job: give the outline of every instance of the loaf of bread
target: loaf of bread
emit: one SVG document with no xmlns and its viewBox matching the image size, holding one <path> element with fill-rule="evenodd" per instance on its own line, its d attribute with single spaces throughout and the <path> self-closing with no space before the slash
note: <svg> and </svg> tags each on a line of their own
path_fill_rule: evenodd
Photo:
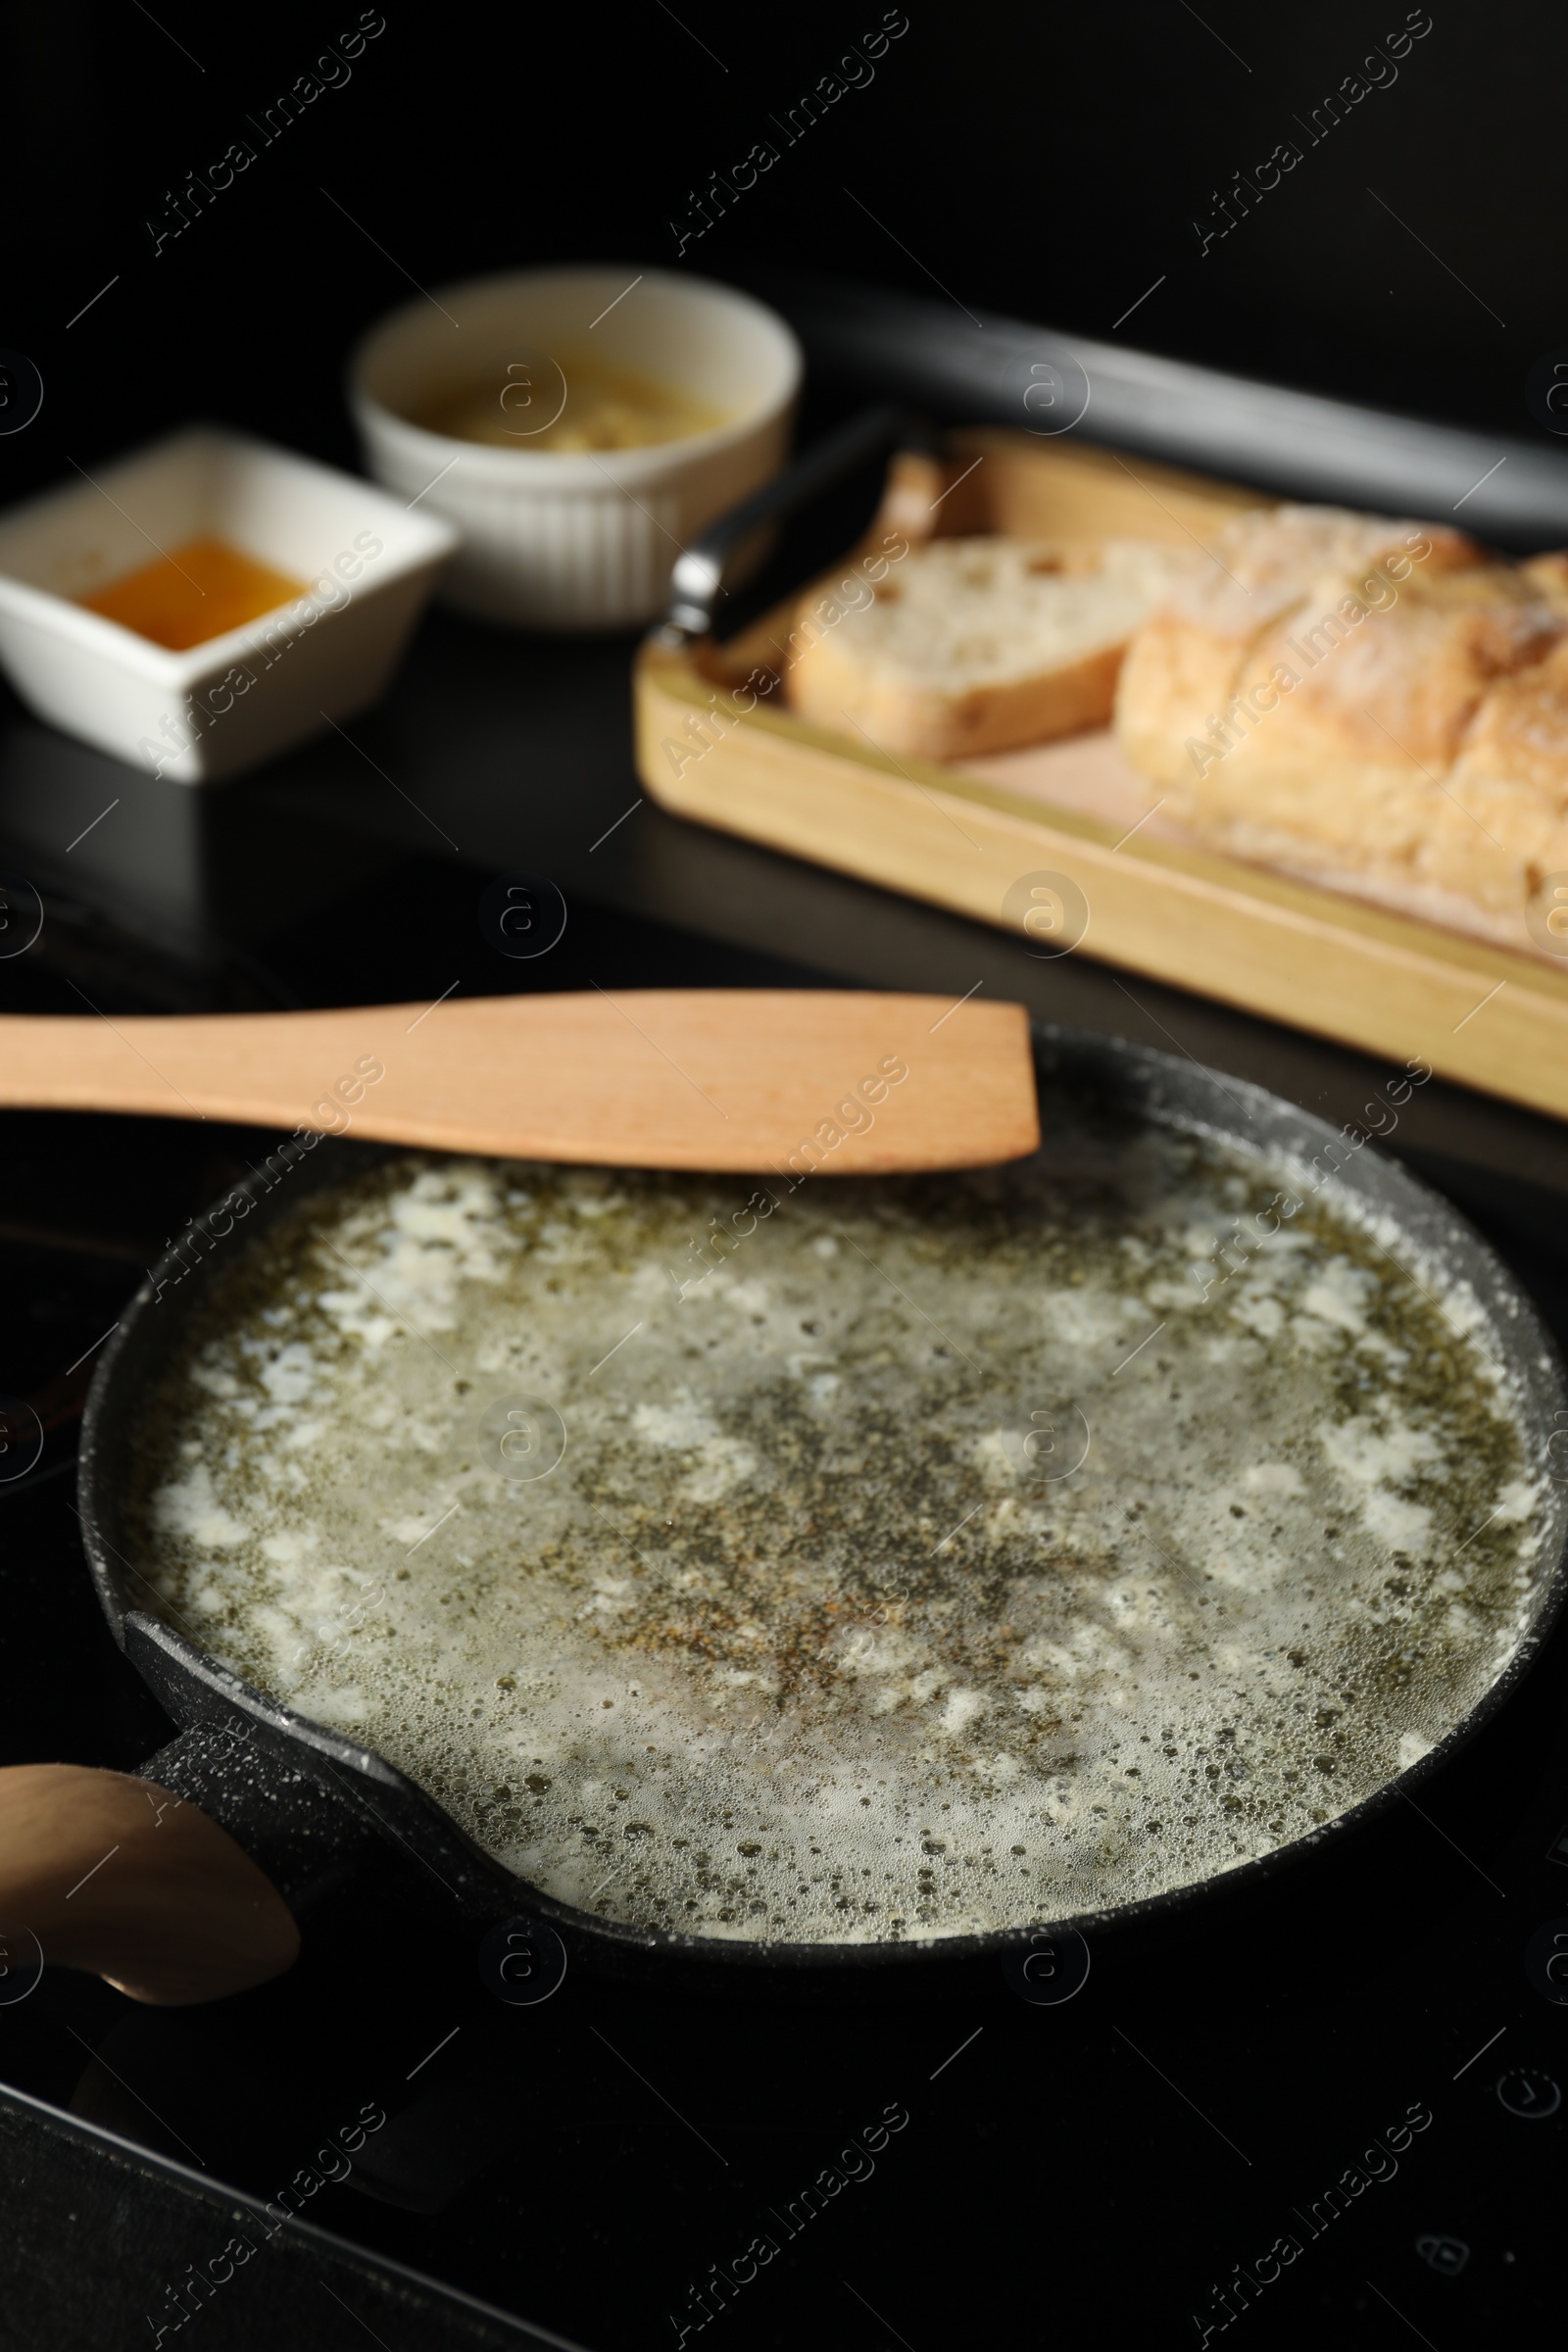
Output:
<svg viewBox="0 0 1568 2352">
<path fill-rule="evenodd" d="M 1200 558 L 1196 551 L 1128 539 L 1076 548 L 984 537 L 939 540 L 911 550 L 854 605 L 837 596 L 808 596 L 796 613 L 784 674 L 789 702 L 804 718 L 838 732 L 851 732 L 891 753 L 949 760 L 1004 750 L 1107 723 L 1126 643 L 1170 588 Z"/>
<path fill-rule="evenodd" d="M 1552 556 L 1522 566 L 1498 562 L 1452 528 L 1288 505 L 1239 516 L 1220 530 L 1204 567 L 1182 580 L 1134 640 L 1119 679 L 1115 722 L 1124 751 L 1190 829 L 1231 854 L 1440 913 L 1445 896 L 1480 908 L 1494 935 L 1523 943 L 1522 911 L 1544 874 L 1568 868 L 1568 561 Z"/>
</svg>

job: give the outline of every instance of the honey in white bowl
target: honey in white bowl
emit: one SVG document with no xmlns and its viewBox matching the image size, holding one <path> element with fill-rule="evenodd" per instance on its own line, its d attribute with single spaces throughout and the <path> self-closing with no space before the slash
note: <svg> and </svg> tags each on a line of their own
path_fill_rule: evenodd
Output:
<svg viewBox="0 0 1568 2352">
<path fill-rule="evenodd" d="M 170 650 L 184 651 L 253 621 L 305 594 L 305 585 L 216 536 L 191 538 L 78 601 L 85 608 Z"/>
<path fill-rule="evenodd" d="M 576 454 L 643 448 L 698 436 L 726 423 L 726 414 L 678 387 L 603 364 L 597 357 L 566 355 L 562 360 L 499 365 L 491 377 L 421 409 L 413 420 L 431 432 L 487 446 Z"/>
</svg>

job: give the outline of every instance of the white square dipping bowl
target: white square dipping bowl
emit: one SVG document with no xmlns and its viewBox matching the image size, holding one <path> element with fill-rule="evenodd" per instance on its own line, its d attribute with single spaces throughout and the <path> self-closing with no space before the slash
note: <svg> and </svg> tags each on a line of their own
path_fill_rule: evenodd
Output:
<svg viewBox="0 0 1568 2352">
<path fill-rule="evenodd" d="M 232 775 L 372 705 L 381 694 L 458 535 L 439 517 L 418 514 L 361 480 L 222 429 L 197 426 L 0 516 L 0 663 L 23 700 L 42 718 L 134 765 L 191 784 Z M 304 596 L 252 622 L 176 653 L 75 602 L 200 535 L 215 537 L 307 584 Z"/>
</svg>

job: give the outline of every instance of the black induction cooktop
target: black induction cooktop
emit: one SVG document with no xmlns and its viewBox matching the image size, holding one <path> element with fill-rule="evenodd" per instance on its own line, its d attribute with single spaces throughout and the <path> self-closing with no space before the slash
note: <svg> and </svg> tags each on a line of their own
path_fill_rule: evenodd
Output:
<svg viewBox="0 0 1568 2352">
<path fill-rule="evenodd" d="M 1427 1788 L 1335 1846 L 1176 1916 L 1126 1924 L 1023 1980 L 993 1961 L 869 1971 L 855 1984 L 661 1988 L 571 1966 L 559 1985 L 503 1978 L 410 1862 L 327 1904 L 289 1977 L 232 2001 L 159 2013 L 67 1971 L 0 1975 L 0 2225 L 9 2341 L 32 2347 L 148 2343 L 494 2344 L 533 2333 L 609 2352 L 652 2346 L 908 2352 L 1007 2332 L 1072 2342 L 1399 2345 L 1534 2342 L 1559 2310 L 1568 2003 L 1553 1950 L 1568 1952 L 1568 1631 L 1558 1630 L 1513 1700 Z M 674 821 L 643 801 L 628 759 L 629 641 L 531 643 L 435 613 L 384 707 L 350 731 L 220 791 L 150 780 L 0 708 L 0 867 L 39 893 L 44 922 L 32 946 L 0 960 L 0 1008 L 118 1013 L 284 1006 L 590 985 L 874 985 L 1016 998 L 1039 1016 L 1185 1053 L 1348 1122 L 1385 1074 L 1373 1060 L 1076 957 L 1043 963 L 1004 935 Z M 154 1255 L 269 1140 L 213 1124 L 0 1113 L 0 1390 L 32 1402 L 46 1433 L 38 1462 L 0 1488 L 0 1758 L 136 1767 L 171 1730 L 109 1638 L 84 1573 L 71 1470 L 93 1354 Z M 1477 1222 L 1568 1346 L 1568 1130 L 1436 1080 L 1415 1097 L 1393 1147 Z M 559 946 L 519 960 L 480 918 L 485 891 L 516 874 L 551 879 L 569 908 Z"/>
</svg>

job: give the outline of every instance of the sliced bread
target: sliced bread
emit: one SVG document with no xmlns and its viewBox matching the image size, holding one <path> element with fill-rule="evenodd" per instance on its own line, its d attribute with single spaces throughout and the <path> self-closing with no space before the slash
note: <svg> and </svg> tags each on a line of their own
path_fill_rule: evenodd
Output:
<svg viewBox="0 0 1568 2352">
<path fill-rule="evenodd" d="M 1471 904 L 1511 939 L 1542 874 L 1568 865 L 1568 570 L 1557 557 L 1522 566 L 1499 562 L 1451 528 L 1288 506 L 1230 524 L 1215 543 L 1216 570 L 1183 583 L 1136 638 L 1120 677 L 1116 727 L 1133 764 L 1167 796 L 1170 815 L 1229 853 L 1403 905 L 1432 892 Z"/>
<path fill-rule="evenodd" d="M 940 540 L 912 550 L 856 604 L 821 595 L 806 598 L 796 614 L 785 674 L 788 701 L 802 716 L 828 729 L 856 734 L 886 751 L 944 760 L 1006 750 L 1107 722 L 1127 640 L 1200 556 L 1182 549 L 1129 539 L 1073 547 L 983 537 Z"/>
</svg>

